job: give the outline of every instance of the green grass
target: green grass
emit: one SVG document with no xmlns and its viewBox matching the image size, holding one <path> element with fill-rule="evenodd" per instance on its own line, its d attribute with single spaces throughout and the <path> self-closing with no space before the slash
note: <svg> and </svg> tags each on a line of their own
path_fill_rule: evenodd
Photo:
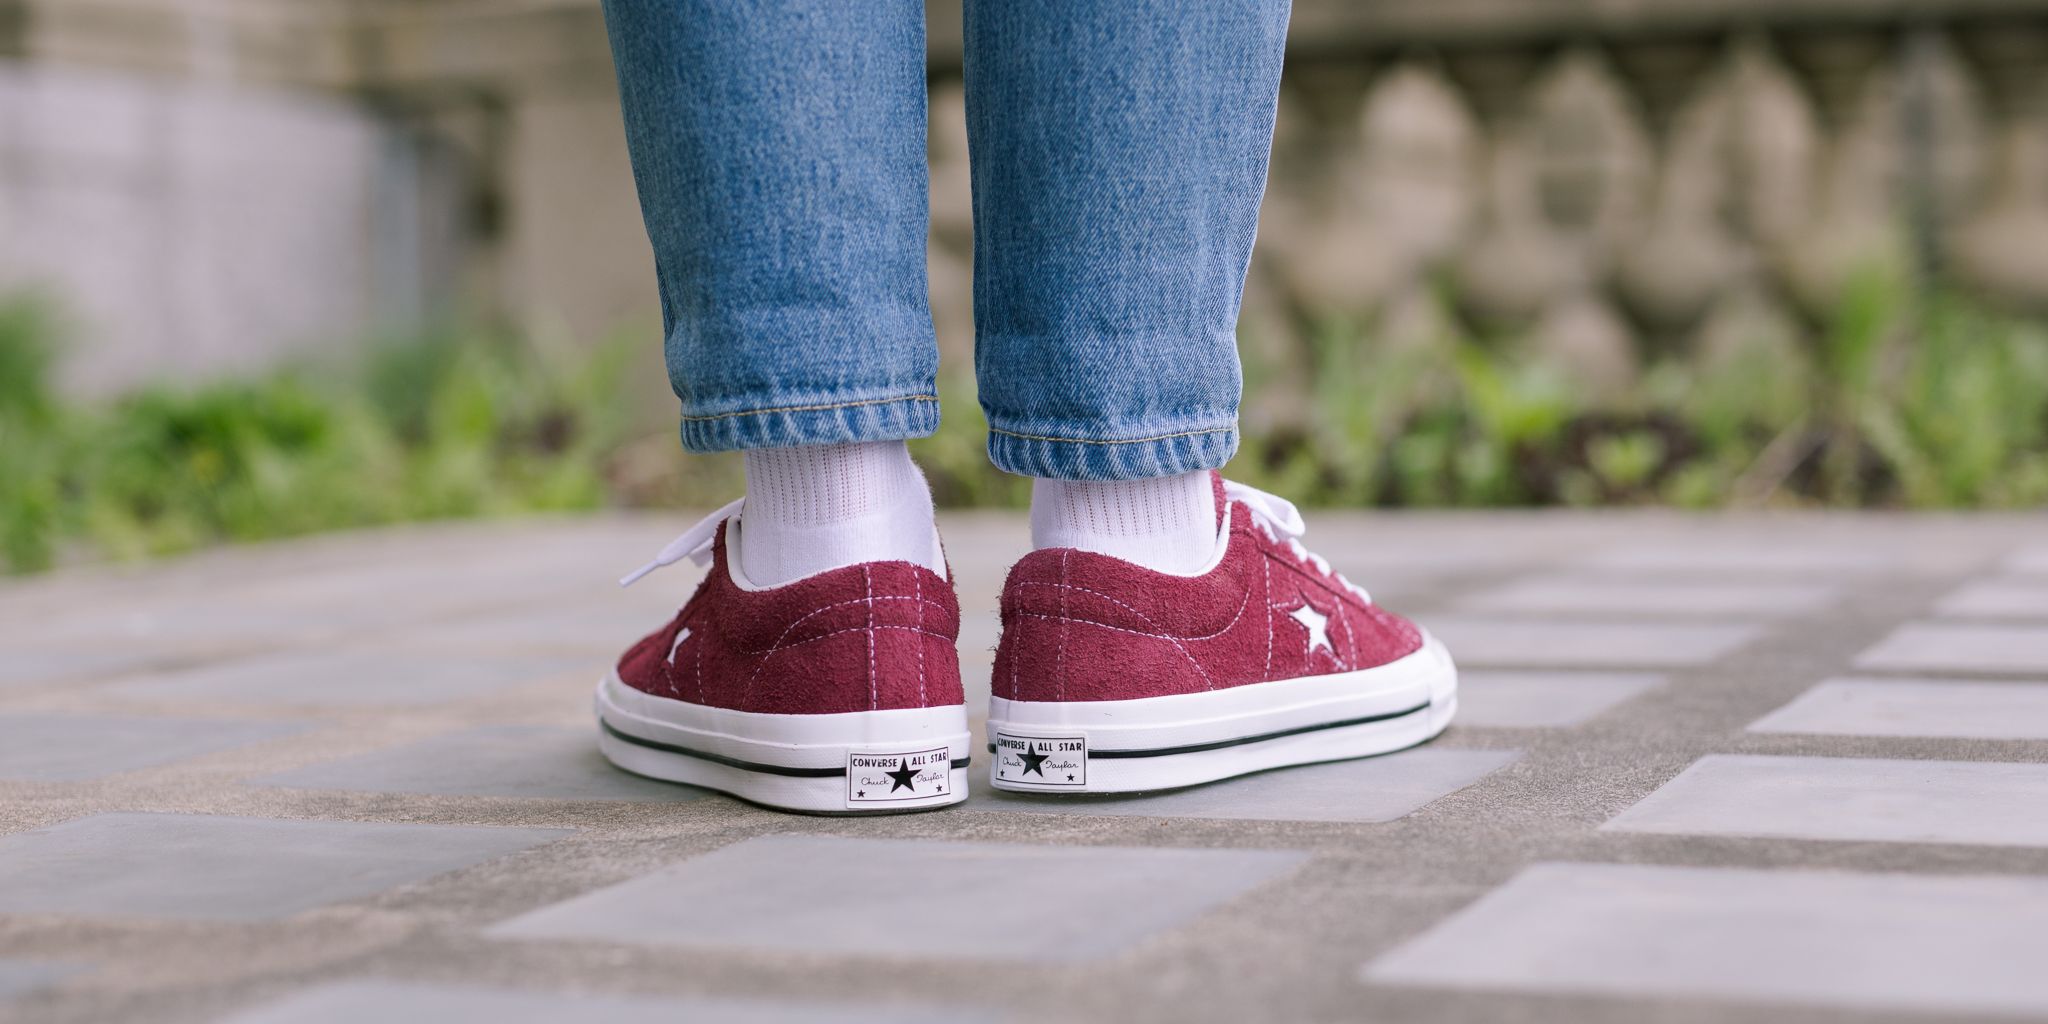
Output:
<svg viewBox="0 0 2048 1024">
<path fill-rule="evenodd" d="M 626 436 L 630 414 L 614 392 L 623 368 L 618 346 L 555 354 L 512 339 L 475 333 L 450 333 L 376 345 L 360 367 L 297 367 L 255 379 L 184 387 L 156 386 L 102 405 L 61 402 L 48 385 L 53 344 L 47 315 L 18 303 L 0 318 L 0 533 L 0 557 L 15 572 L 43 568 L 80 548 L 86 555 L 132 559 L 208 545 L 402 521 L 597 508 L 611 499 L 604 470 Z"/>
<path fill-rule="evenodd" d="M 1949 298 L 1917 303 L 1875 278 L 1859 282 L 1802 353 L 1751 351 L 1703 365 L 1671 360 L 1652 367 L 1627 400 L 1594 404 L 1559 369 L 1519 356 L 1513 339 L 1449 337 L 1423 351 L 1382 351 L 1366 326 L 1332 319 L 1289 339 L 1245 339 L 1248 416 L 1232 475 L 1311 505 L 1501 507 L 1543 505 L 1806 506 L 1915 508 L 2036 507 L 2048 502 L 2048 329 Z M 553 347 L 489 332 L 456 329 L 366 346 L 357 365 L 299 365 L 253 379 L 192 386 L 158 385 L 104 404 L 63 400 L 51 383 L 60 330 L 44 308 L 19 301 L 0 305 L 0 568 L 31 572 L 70 558 L 134 558 L 214 544 L 404 521 L 636 506 L 710 506 L 740 489 L 736 459 L 679 455 L 666 402 L 638 400 L 656 360 L 640 340 Z M 945 419 L 938 434 L 912 443 L 942 505 L 1021 506 L 1029 483 L 990 468 L 971 375 L 953 366 L 941 380 Z"/>
</svg>

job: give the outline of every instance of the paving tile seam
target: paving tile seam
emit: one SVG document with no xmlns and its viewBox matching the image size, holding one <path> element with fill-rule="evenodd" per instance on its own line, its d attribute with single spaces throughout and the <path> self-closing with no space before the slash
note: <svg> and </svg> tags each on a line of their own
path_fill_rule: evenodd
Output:
<svg viewBox="0 0 2048 1024">
<path fill-rule="evenodd" d="M 215 665 L 276 655 L 307 653 L 345 653 L 363 648 L 381 638 L 418 634 L 423 627 L 444 626 L 456 621 L 486 617 L 490 614 L 542 610 L 552 607 L 545 598 L 490 605 L 440 614 L 431 613 L 403 627 L 338 628 L 305 635 L 288 635 L 284 639 L 265 643 L 229 644 L 199 653 L 172 651 L 92 679 L 90 670 L 0 689 L 0 707 L 4 707 L 13 690 L 83 686 L 90 689 L 145 680 L 157 676 Z"/>
<path fill-rule="evenodd" d="M 1940 761 L 1947 760 L 1994 763 L 2048 763 L 2048 740 L 1968 738 L 1936 736 L 1901 736 L 1836 733 L 1759 732 L 1736 738 L 1715 752 L 1725 753 Z"/>
<path fill-rule="evenodd" d="M 1882 680 L 1923 680 L 1938 674 L 1941 679 L 1965 682 L 2001 683 L 2048 682 L 2048 671 L 2032 671 L 2018 670 L 2004 671 L 1962 667 L 1943 668 L 1939 669 L 1845 664 L 1836 676 Z"/>
<path fill-rule="evenodd" d="M 1063 834 L 1025 845 L 1114 847 L 1136 845 L 1200 849 L 1252 850 L 1294 848 L 1314 854 L 1319 861 L 1377 863 L 1378 854 L 1361 839 L 1413 837 L 1384 834 L 1423 832 L 1449 839 L 1466 840 L 1493 837 L 1498 831 L 1490 826 L 1443 827 L 1404 821 L 1365 825 L 1300 822 L 1278 823 L 1297 827 L 1247 839 L 1229 822 L 1211 822 L 1208 830 L 1178 829 L 1170 836 L 1133 837 L 1124 828 L 1104 827 L 1089 835 Z M 555 840 L 555 846 L 578 839 L 591 846 L 624 841 L 661 844 L 666 851 L 678 839 L 691 839 L 693 850 L 656 853 L 643 859 L 650 870 L 751 837 L 738 836 L 706 842 L 704 836 L 607 834 L 578 826 L 574 818 L 558 822 L 528 819 L 513 822 L 473 817 L 422 819 L 306 817 L 278 821 L 350 821 L 368 824 L 416 824 L 497 827 L 578 827 L 579 835 Z M 1812 849 L 1809 858 L 1824 862 L 1844 849 L 1882 848 L 1897 844 L 1879 841 L 1790 839 L 1767 836 L 1593 833 L 1596 824 L 1570 823 L 1537 837 L 1562 846 L 1539 843 L 1531 856 L 1546 857 L 1545 848 L 1580 852 L 1574 841 L 1595 836 L 1608 845 L 1656 845 L 1643 840 L 1656 836 L 1753 844 L 1794 843 Z M 1986 848 L 1929 843 L 1905 844 L 1945 850 L 1949 857 L 1994 862 L 2001 858 L 1981 852 Z M 925 835 L 924 839 L 986 841 L 1003 833 L 984 835 L 965 833 Z M 2022 852 L 2004 859 L 2048 867 L 2048 860 Z M 784 834 L 788 830 L 773 827 L 753 831 L 750 835 Z M 75 819 L 65 814 L 51 818 L 52 825 Z M 193 813 L 219 813 L 208 809 Z"/>
</svg>

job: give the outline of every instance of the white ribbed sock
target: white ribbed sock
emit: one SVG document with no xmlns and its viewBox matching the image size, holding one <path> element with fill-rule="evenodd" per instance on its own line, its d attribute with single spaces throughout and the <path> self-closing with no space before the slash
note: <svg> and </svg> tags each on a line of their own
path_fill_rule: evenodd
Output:
<svg viewBox="0 0 2048 1024">
<path fill-rule="evenodd" d="M 748 488 L 740 516 L 739 560 L 746 580 L 758 587 L 776 587 L 829 569 L 873 561 L 901 560 L 923 565 L 944 576 L 945 569 L 936 540 L 933 506 L 929 488 L 902 441 L 747 450 L 743 455 Z"/>
<path fill-rule="evenodd" d="M 1208 564 L 1217 548 L 1217 511 L 1210 472 L 1200 471 L 1170 477 L 1127 481 L 1085 482 L 1039 479 L 1034 482 L 1030 519 L 1034 548 L 1070 547 L 1107 554 L 1157 571 L 1188 575 Z"/>
</svg>

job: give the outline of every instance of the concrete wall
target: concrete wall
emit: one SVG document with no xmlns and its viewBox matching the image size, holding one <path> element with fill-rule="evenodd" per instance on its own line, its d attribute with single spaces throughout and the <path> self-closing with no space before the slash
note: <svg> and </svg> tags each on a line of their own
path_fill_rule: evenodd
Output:
<svg viewBox="0 0 2048 1024">
<path fill-rule="evenodd" d="M 652 337 L 659 331 L 659 314 L 651 250 L 642 227 L 615 90 L 605 81 L 578 90 L 557 90 L 519 98 L 512 108 L 504 279 L 510 311 L 518 320 L 585 339 L 621 329 L 644 330 Z"/>
<path fill-rule="evenodd" d="M 352 103 L 272 90 L 240 89 L 134 73 L 0 62 L 0 285 L 52 293 L 72 320 L 74 345 L 63 367 L 70 388 L 105 393 L 158 377 L 206 375 L 254 365 L 367 331 L 376 308 L 377 210 L 389 197 L 393 141 L 379 123 Z"/>
</svg>

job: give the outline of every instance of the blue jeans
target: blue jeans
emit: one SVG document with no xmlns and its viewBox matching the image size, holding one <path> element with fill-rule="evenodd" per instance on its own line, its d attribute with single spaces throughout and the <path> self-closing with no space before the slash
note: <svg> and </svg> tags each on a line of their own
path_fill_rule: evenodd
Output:
<svg viewBox="0 0 2048 1024">
<path fill-rule="evenodd" d="M 976 367 L 993 463 L 1010 473 L 1080 480 L 1147 478 L 1221 466 L 1235 452 L 1241 379 L 1234 334 L 1270 147 L 1289 0 L 966 0 L 965 80 L 973 182 Z M 935 347 L 925 272 L 927 221 L 925 22 L 920 0 L 604 0 L 639 196 L 656 257 L 670 377 L 683 406 L 683 444 L 693 451 L 902 439 L 930 434 L 938 424 Z"/>
</svg>

